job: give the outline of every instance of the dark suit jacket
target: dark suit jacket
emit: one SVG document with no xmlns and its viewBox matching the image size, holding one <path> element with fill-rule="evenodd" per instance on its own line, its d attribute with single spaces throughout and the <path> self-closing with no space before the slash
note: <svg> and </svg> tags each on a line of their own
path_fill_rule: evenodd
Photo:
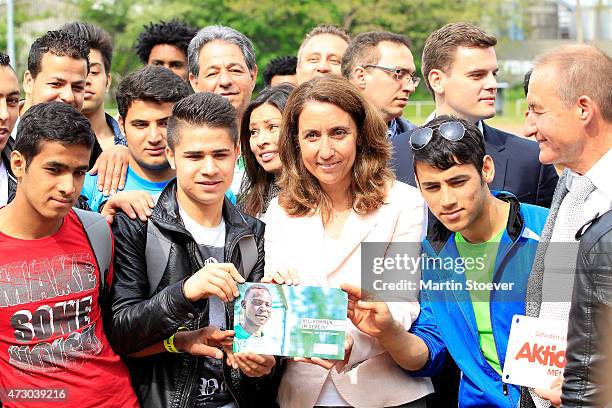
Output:
<svg viewBox="0 0 612 408">
<path fill-rule="evenodd" d="M 554 165 L 542 165 L 539 161 L 539 146 L 534 142 L 491 127 L 483 123 L 486 153 L 493 157 L 495 168 L 494 180 L 490 185 L 491 190 L 502 190 L 511 192 L 518 198 L 520 202 L 538 205 L 549 209 L 558 178 Z M 391 138 L 393 149 L 391 164 L 398 180 L 416 187 L 413 165 L 413 156 L 409 141 L 410 131 Z"/>
</svg>

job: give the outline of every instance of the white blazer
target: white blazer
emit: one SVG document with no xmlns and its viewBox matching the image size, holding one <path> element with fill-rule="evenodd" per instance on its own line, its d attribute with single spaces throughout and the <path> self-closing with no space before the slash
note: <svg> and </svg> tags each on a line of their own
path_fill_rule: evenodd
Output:
<svg viewBox="0 0 612 408">
<path fill-rule="evenodd" d="M 302 285 L 338 287 L 344 282 L 359 286 L 361 273 L 361 242 L 421 242 L 426 233 L 427 208 L 419 191 L 415 188 L 394 180 L 384 204 L 377 210 L 367 216 L 361 216 L 352 211 L 348 217 L 338 240 L 327 238 L 320 215 L 297 217 L 290 216 L 279 206 L 277 197 L 272 201 L 266 214 L 265 251 L 265 269 L 266 275 L 278 268 L 292 268 L 297 271 Z M 306 363 L 289 362 L 280 385 L 278 401 L 282 408 L 312 408 L 317 401 L 326 380 L 330 377 L 339 394 L 352 406 L 368 408 L 396 406 L 418 399 L 434 391 L 428 378 L 413 378 L 400 368 L 380 345 L 376 339 L 361 332 L 347 319 L 349 332 L 354 342 L 347 368 L 343 373 Z M 388 303 L 394 316 L 407 330 L 418 316 L 420 310 L 417 302 Z"/>
</svg>

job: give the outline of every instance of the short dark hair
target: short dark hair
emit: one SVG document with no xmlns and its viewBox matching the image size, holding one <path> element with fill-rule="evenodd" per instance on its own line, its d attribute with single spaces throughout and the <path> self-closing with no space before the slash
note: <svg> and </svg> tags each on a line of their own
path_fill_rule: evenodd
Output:
<svg viewBox="0 0 612 408">
<path fill-rule="evenodd" d="M 60 57 L 65 56 L 78 60 L 81 59 L 85 60 L 87 64 L 87 69 L 89 72 L 89 54 L 90 50 L 85 40 L 69 32 L 68 31 L 50 31 L 38 38 L 33 42 L 28 55 L 28 70 L 33 79 L 41 72 L 42 59 L 44 54 L 49 53 Z"/>
<path fill-rule="evenodd" d="M 263 73 L 263 78 L 265 86 L 270 86 L 273 77 L 278 75 L 283 76 L 296 74 L 297 57 L 293 56 L 282 56 L 274 59 L 269 62 L 265 69 Z"/>
<path fill-rule="evenodd" d="M 267 287 L 262 284 L 254 284 L 252 285 L 251 285 L 245 290 L 243 298 L 243 302 L 245 301 L 249 293 L 253 290 L 263 290 L 267 292 L 272 296 L 271 292 L 270 291 Z M 241 301 L 243 308 L 244 306 L 244 305 Z"/>
<path fill-rule="evenodd" d="M 133 102 L 137 100 L 161 104 L 167 102 L 177 102 L 193 92 L 189 84 L 170 70 L 160 66 L 147 65 L 139 70 L 132 73 L 125 77 L 119 85 L 116 97 L 118 109 L 120 116 L 125 119 L 128 111 Z"/>
<path fill-rule="evenodd" d="M 238 143 L 237 116 L 236 110 L 226 98 L 220 95 L 207 92 L 199 92 L 191 95 L 183 99 L 174 105 L 172 113 L 167 126 L 167 142 L 169 147 L 173 150 L 180 141 L 180 128 L 185 125 L 198 126 L 205 126 L 213 128 L 225 128 L 229 130 L 232 141 L 235 145 Z"/>
<path fill-rule="evenodd" d="M 10 56 L 2 52 L 0 52 L 0 66 L 5 67 L 9 67 L 13 68 L 10 65 Z"/>
<path fill-rule="evenodd" d="M 416 174 L 416 162 L 423 162 L 441 170 L 446 170 L 456 165 L 467 164 L 473 164 L 476 168 L 480 175 L 481 174 L 485 152 L 484 138 L 477 126 L 466 121 L 449 115 L 442 115 L 435 118 L 424 126 L 433 129 L 433 135 L 431 141 L 423 148 L 419 150 L 413 150 L 415 176 Z M 441 136 L 438 132 L 439 126 L 450 121 L 457 121 L 464 125 L 465 131 L 463 138 L 458 141 L 450 141 Z"/>
<path fill-rule="evenodd" d="M 459 47 L 476 48 L 484 48 L 493 47 L 497 44 L 497 40 L 495 36 L 487 33 L 478 27 L 470 23 L 460 22 L 448 24 L 430 34 L 426 40 L 423 50 L 422 59 L 422 74 L 426 85 L 433 97 L 434 93 L 429 82 L 428 76 L 432 69 L 438 69 L 445 72 L 451 69 L 454 61 L 456 49 Z"/>
<path fill-rule="evenodd" d="M 91 51 L 92 50 L 98 50 L 101 54 L 106 75 L 110 72 L 112 62 L 113 46 L 111 38 L 108 32 L 101 28 L 90 23 L 85 22 L 75 21 L 76 22 L 66 23 L 59 29 L 71 33 L 86 41 Z"/>
<path fill-rule="evenodd" d="M 412 46 L 411 41 L 406 36 L 389 32 L 366 32 L 358 35 L 350 42 L 342 58 L 341 72 L 344 77 L 348 79 L 356 66 L 368 64 L 377 64 L 380 60 L 381 54 L 377 47 L 380 42 L 389 42 L 406 46 L 409 50 Z"/>
<path fill-rule="evenodd" d="M 89 121 L 82 113 L 72 106 L 63 102 L 54 101 L 37 104 L 28 109 L 19 122 L 16 138 L 15 150 L 21 153 L 26 158 L 26 168 L 34 157 L 40 152 L 41 143 L 46 141 L 51 142 L 57 142 L 69 146 L 84 146 L 91 150 L 94 144 L 95 137 Z"/>
<path fill-rule="evenodd" d="M 157 23 L 150 23 L 148 26 L 144 25 L 145 31 L 141 32 L 139 36 L 135 47 L 137 55 L 143 64 L 147 64 L 151 51 L 156 45 L 163 44 L 173 45 L 184 52 L 186 57 L 188 54 L 188 47 L 190 42 L 197 32 L 196 28 L 187 25 L 175 19 L 168 21 L 161 21 Z"/>
</svg>

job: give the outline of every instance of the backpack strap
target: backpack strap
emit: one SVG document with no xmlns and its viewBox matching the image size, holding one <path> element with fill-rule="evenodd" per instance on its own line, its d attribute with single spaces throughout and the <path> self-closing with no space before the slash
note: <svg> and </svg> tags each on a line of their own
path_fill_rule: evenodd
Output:
<svg viewBox="0 0 612 408">
<path fill-rule="evenodd" d="M 148 218 L 147 225 L 147 231 L 145 252 L 147 275 L 149 286 L 149 290 L 148 297 L 150 298 L 155 292 L 162 278 L 167 265 L 172 244 L 161 232 L 157 226 Z"/>
<path fill-rule="evenodd" d="M 256 242 L 253 236 L 248 236 L 241 239 L 238 243 L 242 261 L 242 266 L 240 271 L 245 280 L 256 265 L 258 258 L 258 252 Z"/>
<path fill-rule="evenodd" d="M 106 278 L 111 266 L 112 258 L 112 248 L 111 229 L 104 216 L 93 212 L 83 210 L 76 208 L 72 208 L 82 224 L 90 245 L 93 251 L 100 274 L 100 291 L 104 291 L 107 285 Z"/>
</svg>

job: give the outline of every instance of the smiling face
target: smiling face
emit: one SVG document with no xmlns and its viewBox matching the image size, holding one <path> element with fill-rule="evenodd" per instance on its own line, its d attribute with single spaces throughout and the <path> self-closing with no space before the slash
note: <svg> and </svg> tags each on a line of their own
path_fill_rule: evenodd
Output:
<svg viewBox="0 0 612 408">
<path fill-rule="evenodd" d="M 174 45 L 168 44 L 156 44 L 151 50 L 147 64 L 151 65 L 162 66 L 170 70 L 183 79 L 187 80 L 188 74 L 188 61 L 187 56 L 184 51 Z"/>
<path fill-rule="evenodd" d="M 43 102 L 60 101 L 70 104 L 78 110 L 81 110 L 83 106 L 86 82 L 88 73 L 87 60 L 83 59 L 75 59 L 68 56 L 58 56 L 51 53 L 45 53 L 42 57 L 40 67 L 40 71 L 34 79 L 28 70 L 24 75 L 24 89 L 30 105 L 38 104 Z"/>
<path fill-rule="evenodd" d="M 104 103 L 107 91 L 110 85 L 110 73 L 107 73 L 104 68 L 102 56 L 99 50 L 91 48 L 89 57 L 90 59 L 90 70 L 87 78 L 84 96 L 82 111 L 86 116 L 104 109 Z"/>
<path fill-rule="evenodd" d="M 159 104 L 151 101 L 134 100 L 128 109 L 125 120 L 121 116 L 119 122 L 126 137 L 129 153 L 129 163 L 131 168 L 142 177 L 151 179 L 147 173 L 167 170 L 169 166 L 165 153 L 167 141 L 166 136 L 167 122 L 172 112 L 173 102 L 167 102 Z"/>
<path fill-rule="evenodd" d="M 490 193 L 485 184 L 492 181 L 493 175 L 493 163 L 490 156 L 485 156 L 481 175 L 473 164 L 466 164 L 456 165 L 446 170 L 442 170 L 423 162 L 417 161 L 415 174 L 423 197 L 434 216 L 443 223 L 445 227 L 454 232 L 459 232 L 465 236 L 470 229 L 482 215 L 486 200 Z"/>
<path fill-rule="evenodd" d="M 177 185 L 177 197 L 182 206 L 191 208 L 199 212 L 207 211 L 208 208 L 220 208 L 223 203 L 225 193 L 229 188 L 233 180 L 234 168 L 239 152 L 239 146 L 232 141 L 229 129 L 223 128 L 213 128 L 206 126 L 195 126 L 184 124 L 177 130 L 180 135 L 173 151 L 169 148 L 166 149 L 166 154 L 171 165 L 176 171 Z"/>
<path fill-rule="evenodd" d="M 282 167 L 282 165 L 278 151 L 279 131 L 282 118 L 281 112 L 274 106 L 270 104 L 264 104 L 252 110 L 249 121 L 250 137 L 249 142 L 251 150 L 260 166 L 268 173 L 277 173 Z"/>
<path fill-rule="evenodd" d="M 554 82 L 550 79 L 557 76 L 556 68 L 552 64 L 534 68 L 529 84 L 528 98 L 529 111 L 526 121 L 526 131 L 535 138 L 539 145 L 540 150 L 539 161 L 548 164 L 552 163 L 575 168 L 575 164 L 579 162 L 584 153 L 585 147 L 584 138 L 582 134 L 582 122 L 579 118 L 579 108 L 575 106 L 566 107 L 558 96 Z"/>
<path fill-rule="evenodd" d="M 370 68 L 363 71 L 364 80 L 362 88 L 364 93 L 368 99 L 379 111 L 382 115 L 386 123 L 395 118 L 402 116 L 404 109 L 408 102 L 409 96 L 414 92 L 416 88 L 413 83 L 410 76 L 402 82 L 396 79 L 395 75 L 389 72 L 376 68 Z M 416 69 L 412 54 L 406 45 L 383 41 L 376 46 L 381 55 L 379 62 L 375 65 L 396 69 L 400 69 L 414 75 Z"/>
<path fill-rule="evenodd" d="M 197 77 L 190 73 L 189 79 L 195 92 L 210 92 L 221 95 L 227 98 L 238 112 L 238 118 L 244 111 L 250 100 L 257 76 L 257 67 L 250 73 L 240 47 L 235 44 L 220 40 L 215 40 L 204 45 L 200 51 L 199 58 L 199 72 Z"/>
<path fill-rule="evenodd" d="M 352 181 L 352 171 L 356 156 L 357 146 L 357 126 L 349 114 L 337 106 L 332 104 L 312 101 L 305 104 L 298 120 L 298 135 L 301 158 L 306 168 L 319 182 L 323 190 L 348 191 Z"/>
<path fill-rule="evenodd" d="M 14 127 L 19 115 L 19 86 L 16 74 L 9 66 L 0 66 L 0 152 L 4 149 Z"/>
<path fill-rule="evenodd" d="M 441 115 L 453 115 L 474 123 L 481 120 L 493 117 L 495 113 L 495 101 L 497 90 L 497 82 L 496 78 L 498 70 L 496 55 L 494 47 L 482 48 L 469 48 L 460 46 L 456 49 L 451 67 L 446 72 L 436 69 L 429 72 L 429 81 L 436 94 L 436 114 Z"/>
<path fill-rule="evenodd" d="M 341 63 L 342 57 L 349 44 L 342 38 L 336 35 L 330 34 L 319 34 L 309 39 L 299 51 L 298 62 L 296 69 L 297 83 L 301 84 L 315 77 L 332 73 L 336 75 L 341 75 Z"/>
<path fill-rule="evenodd" d="M 87 146 L 75 145 L 67 146 L 57 142 L 41 141 L 38 154 L 31 158 L 27 164 L 24 156 L 17 151 L 13 151 L 11 155 L 11 165 L 15 175 L 18 179 L 18 190 L 24 199 L 21 203 L 26 203 L 32 211 L 38 214 L 42 218 L 56 221 L 63 218 L 70 210 L 79 196 L 89 164 L 91 151 Z"/>
<path fill-rule="evenodd" d="M 270 318 L 272 310 L 272 297 L 269 291 L 265 289 L 256 288 L 249 290 L 245 298 L 242 302 L 242 306 L 244 310 L 244 326 L 249 329 L 258 328 L 264 325 Z"/>
</svg>

